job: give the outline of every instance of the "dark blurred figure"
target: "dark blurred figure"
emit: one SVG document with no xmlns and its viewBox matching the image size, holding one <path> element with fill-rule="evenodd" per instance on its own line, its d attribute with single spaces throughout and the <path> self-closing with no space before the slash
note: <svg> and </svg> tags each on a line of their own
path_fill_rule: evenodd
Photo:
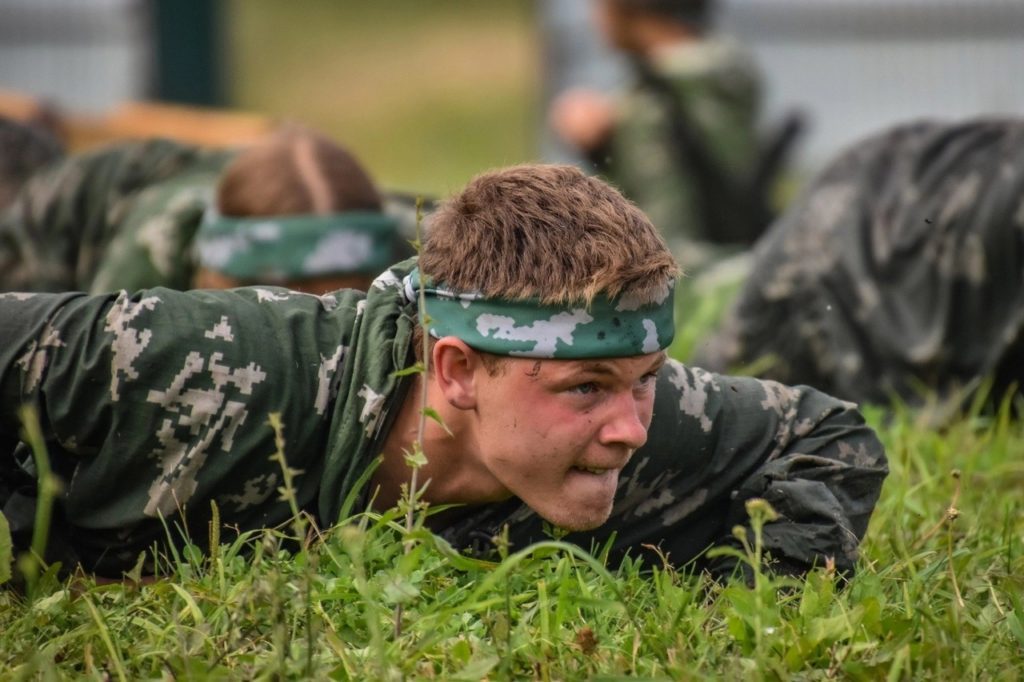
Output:
<svg viewBox="0 0 1024 682">
<path fill-rule="evenodd" d="M 959 123 L 920 122 L 896 127 L 852 146 L 829 166 L 770 230 L 755 251 L 753 271 L 720 332 L 700 349 L 695 363 L 715 370 L 758 362 L 760 375 L 791 383 L 806 383 L 848 400 L 886 402 L 896 398 L 914 404 L 933 403 L 940 419 L 945 409 L 954 410 L 990 375 L 994 381 L 991 395 L 999 399 L 1010 386 L 1024 382 L 1024 120 L 982 119 Z"/>
<path fill-rule="evenodd" d="M 635 76 L 631 89 L 614 99 L 594 91 L 573 88 L 555 99 L 549 121 L 558 136 L 584 153 L 596 168 L 642 208 L 663 233 L 681 264 L 691 272 L 754 241 L 770 219 L 768 195 L 781 158 L 777 150 L 763 149 L 757 130 L 760 102 L 759 75 L 747 54 L 734 43 L 711 35 L 712 0 L 593 0 L 596 22 L 608 43 L 628 56 Z"/>
<path fill-rule="evenodd" d="M 24 183 L 36 172 L 63 156 L 63 146 L 57 137 L 47 126 L 39 123 L 19 121 L 0 115 L 0 210 L 11 203 Z"/>
<path fill-rule="evenodd" d="M 30 180 L 0 218 L 0 291 L 89 291 L 94 293 L 165 286 L 178 289 L 225 288 L 250 284 L 274 284 L 318 294 L 341 288 L 365 289 L 380 270 L 411 253 L 397 218 L 385 212 L 383 197 L 362 165 L 349 152 L 325 136 L 303 128 L 291 126 L 244 150 L 212 150 L 162 139 L 124 143 L 69 159 Z"/>
</svg>

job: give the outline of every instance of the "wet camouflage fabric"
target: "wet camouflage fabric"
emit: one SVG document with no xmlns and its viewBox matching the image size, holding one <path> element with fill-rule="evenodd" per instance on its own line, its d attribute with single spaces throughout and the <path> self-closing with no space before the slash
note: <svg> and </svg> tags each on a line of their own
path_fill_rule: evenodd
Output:
<svg viewBox="0 0 1024 682">
<path fill-rule="evenodd" d="M 703 225 L 696 195 L 697 182 L 680 167 L 675 155 L 666 111 L 657 94 L 638 84 L 623 96 L 618 106 L 618 118 L 609 150 L 607 177 L 644 211 L 663 234 L 683 268 L 689 271 L 736 252 L 736 248 L 710 243 L 707 234 L 714 227 Z M 738 47 L 728 42 L 710 39 L 681 45 L 658 55 L 652 65 L 658 74 L 671 81 L 683 108 L 710 153 L 722 168 L 739 176 L 749 172 L 758 158 L 759 144 L 756 128 L 760 103 L 759 78 L 753 64 Z"/>
<path fill-rule="evenodd" d="M 140 552 L 165 539 L 160 513 L 188 526 L 198 544 L 204 542 L 211 500 L 217 501 L 224 527 L 258 528 L 286 521 L 289 508 L 276 497 L 281 471 L 269 458 L 275 449 L 267 414 L 281 412 L 289 466 L 302 471 L 296 481 L 298 503 L 330 524 L 380 446 L 405 394 L 395 370 L 409 365 L 416 307 L 407 300 L 402 281 L 414 265 L 410 260 L 381 275 L 366 296 L 350 290 L 319 297 L 266 287 L 194 292 L 154 289 L 137 293 L 89 297 L 79 294 L 0 294 L 0 406 L 0 491 L 33 484 L 10 454 L 18 433 L 15 408 L 28 399 L 37 403 L 53 464 L 68 486 L 59 506 L 65 548 L 92 570 L 111 575 L 131 566 Z M 617 531 L 616 548 L 639 550 L 639 543 L 660 543 L 679 562 L 687 562 L 711 544 L 727 539 L 733 524 L 742 523 L 744 499 L 765 496 L 783 516 L 766 530 L 766 545 L 786 569 L 798 570 L 833 556 L 839 568 L 851 568 L 886 471 L 883 448 L 853 407 L 810 389 L 715 375 L 671 362 L 660 372 L 649 442 L 634 456 L 622 477 L 614 518 L 599 532 L 572 538 L 585 542 Z M 542 532 L 539 520 L 516 503 L 467 508 L 441 532 L 461 546 L 473 547 L 507 522 L 517 547 Z M 9 500 L 4 515 L 19 516 Z"/>
<path fill-rule="evenodd" d="M 88 291 L 99 293 L 121 289 L 134 290 L 154 286 L 189 287 L 194 269 L 189 247 L 204 211 L 213 199 L 214 186 L 221 170 L 230 160 L 233 152 L 203 150 L 165 140 L 126 143 L 68 159 L 32 179 L 23 188 L 16 201 L 0 215 L 0 291 Z"/>
<path fill-rule="evenodd" d="M 478 293 L 457 292 L 441 284 L 422 284 L 418 267 L 403 282 L 408 300 L 415 302 L 422 290 L 430 335 L 436 338 L 454 336 L 466 342 L 470 347 L 499 355 L 536 358 L 601 358 L 635 356 L 665 349 L 671 344 L 675 331 L 673 290 L 675 281 L 667 281 L 656 300 L 641 301 L 635 297 L 623 297 L 615 300 L 599 295 L 588 305 L 542 305 L 535 300 L 489 299 Z"/>
<path fill-rule="evenodd" d="M 697 362 L 721 371 L 742 364 L 764 361 L 763 375 L 790 383 L 808 383 L 848 400 L 886 402 L 896 396 L 913 404 L 938 399 L 953 404 L 982 377 L 995 373 L 997 391 L 1024 376 L 1024 121 L 985 119 L 958 124 L 923 122 L 897 127 L 857 144 L 843 154 L 818 177 L 757 246 L 751 275 L 719 332 L 699 349 Z"/>
<path fill-rule="evenodd" d="M 193 245 L 204 214 L 213 203 L 220 174 L 237 152 L 233 150 L 207 150 L 166 140 L 126 143 L 70 158 L 28 182 L 12 205 L 0 215 L 0 291 L 84 291 L 99 293 L 164 286 L 176 289 L 190 289 L 198 264 Z M 408 240 L 415 237 L 415 209 L 404 194 L 385 195 L 385 214 L 397 223 L 398 232 L 392 231 L 388 257 L 377 261 L 373 272 L 378 272 L 390 262 L 413 255 Z M 313 259 L 313 267 L 324 265 Z"/>
</svg>

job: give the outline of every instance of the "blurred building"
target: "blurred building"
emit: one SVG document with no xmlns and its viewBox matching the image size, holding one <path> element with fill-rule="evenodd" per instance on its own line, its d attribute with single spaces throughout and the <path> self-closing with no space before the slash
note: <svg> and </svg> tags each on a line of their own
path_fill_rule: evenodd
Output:
<svg viewBox="0 0 1024 682">
<path fill-rule="evenodd" d="M 225 103 L 221 29 L 222 3 L 215 0 L 0 0 L 0 88 L 40 96 L 68 109 L 97 113 L 126 100 L 153 99 L 179 103 L 213 105 Z"/>
<path fill-rule="evenodd" d="M 89 113 L 98 113 L 126 99 L 138 99 L 146 95 L 150 87 L 153 58 L 150 42 L 147 9 L 140 0 L 0 0 L 0 88 L 40 97 L 60 106 Z"/>
<path fill-rule="evenodd" d="M 773 119 L 794 108 L 808 113 L 810 126 L 796 155 L 801 166 L 812 171 L 853 140 L 890 124 L 918 117 L 959 118 L 988 113 L 1024 114 L 1024 79 L 1020 74 L 1024 48 L 1024 0 L 723 0 L 718 27 L 747 45 L 758 60 L 766 80 L 766 118 Z M 546 97 L 573 83 L 607 88 L 621 82 L 624 72 L 616 56 L 609 53 L 589 24 L 588 0 L 539 0 L 546 47 Z M 568 158 L 568 153 L 546 136 L 545 149 L 548 158 Z"/>
</svg>

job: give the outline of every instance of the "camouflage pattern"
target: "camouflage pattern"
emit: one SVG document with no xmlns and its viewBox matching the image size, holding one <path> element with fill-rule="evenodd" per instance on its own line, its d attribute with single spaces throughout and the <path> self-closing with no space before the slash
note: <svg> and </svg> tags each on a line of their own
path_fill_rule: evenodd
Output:
<svg viewBox="0 0 1024 682">
<path fill-rule="evenodd" d="M 720 331 L 701 347 L 696 361 L 720 371 L 755 362 L 762 375 L 790 383 L 809 383 L 848 400 L 886 402 L 896 397 L 914 404 L 938 400 L 938 406 L 955 408 L 965 393 L 987 375 L 995 374 L 997 395 L 1012 382 L 1024 379 L 1024 120 L 981 119 L 957 124 L 922 122 L 897 127 L 854 145 L 824 170 L 757 246 L 751 274 Z"/>
<path fill-rule="evenodd" d="M 457 292 L 440 284 L 423 286 L 417 267 L 403 282 L 408 300 L 414 303 L 423 292 L 429 332 L 433 337 L 456 336 L 473 348 L 499 355 L 538 358 L 603 358 L 641 355 L 668 348 L 674 336 L 674 281 L 667 281 L 653 301 L 624 296 L 614 300 L 598 294 L 590 304 L 562 305 L 542 305 L 535 299 L 517 300 L 489 299 L 478 293 Z"/>
<path fill-rule="evenodd" d="M 58 507 L 60 550 L 89 569 L 113 575 L 133 565 L 139 553 L 167 538 L 160 517 L 188 528 L 195 543 L 203 544 L 212 500 L 217 503 L 224 528 L 253 529 L 283 523 L 290 513 L 275 491 L 281 480 L 268 414 L 281 413 L 288 466 L 301 471 L 296 482 L 298 503 L 328 525 L 336 520 L 347 496 L 366 493 L 356 483 L 380 448 L 412 381 L 394 371 L 409 365 L 417 307 L 407 299 L 402 282 L 415 264 L 410 260 L 382 274 L 366 295 L 347 290 L 319 297 L 267 287 L 188 292 L 159 289 L 91 297 L 80 294 L 0 294 L 0 454 L 0 490 L 10 490 L 4 512 L 12 520 L 30 518 L 31 498 L 19 492 L 32 487 L 32 466 L 23 453 L 9 455 L 18 437 L 17 406 L 27 401 L 37 405 L 54 468 L 67 484 Z M 649 440 L 623 472 L 613 519 L 599 532 L 573 538 L 585 543 L 617 532 L 616 549 L 640 551 L 641 543 L 661 544 L 680 563 L 691 560 L 710 545 L 728 539 L 733 524 L 744 523 L 743 501 L 756 495 L 768 499 L 783 516 L 766 531 L 766 544 L 784 570 L 798 570 L 833 557 L 839 568 L 851 568 L 886 471 L 883 448 L 853 407 L 809 388 L 714 375 L 671 361 L 660 373 Z M 517 547 L 540 534 L 542 523 L 530 512 L 514 502 L 465 508 L 440 531 L 461 546 L 472 547 L 507 523 Z"/>
<path fill-rule="evenodd" d="M 37 404 L 53 467 L 65 480 L 66 491 L 59 508 L 66 546 L 61 554 L 101 573 L 116 575 L 150 545 L 166 541 L 162 519 L 187 527 L 198 540 L 210 516 L 210 500 L 217 501 L 224 526 L 245 529 L 272 527 L 291 517 L 290 508 L 277 495 L 282 469 L 269 458 L 276 451 L 268 415 L 280 412 L 289 466 L 300 471 L 296 493 L 299 504 L 328 522 L 335 520 L 345 496 L 375 454 L 372 444 L 380 442 L 382 420 L 394 407 L 398 394 L 394 369 L 405 366 L 414 322 L 398 277 L 380 278 L 367 296 L 351 289 L 317 297 L 274 287 L 255 287 L 224 291 L 180 292 L 164 288 L 91 297 L 81 294 L 0 294 L 0 315 L 6 322 L 0 336 L 0 473 L 0 489 L 23 490 L 27 484 L 11 484 L 18 470 L 32 472 L 23 450 L 10 460 L 18 429 L 15 407 L 28 400 Z M 13 519 L 24 518 L 25 497 L 15 497 L 3 511 Z"/>
<path fill-rule="evenodd" d="M 247 282 L 280 283 L 320 276 L 355 274 L 375 275 L 395 261 L 398 227 L 395 219 L 378 211 L 352 211 L 321 215 L 307 215 L 242 218 L 228 218 L 211 209 L 207 211 L 194 241 L 196 256 L 201 267 Z"/>
<path fill-rule="evenodd" d="M 213 199 L 214 186 L 222 168 L 230 161 L 233 152 L 209 151 L 164 140 L 127 143 L 70 158 L 30 180 L 13 203 L 0 216 L 0 291 L 88 291 L 99 293 L 124 289 L 133 290 L 156 286 L 188 288 L 195 268 L 189 247 L 202 216 Z"/>
<path fill-rule="evenodd" d="M 0 209 L 6 207 L 17 194 L 23 184 L 35 173 L 44 167 L 59 160 L 64 155 L 63 147 L 51 128 L 45 124 L 44 120 L 16 120 L 0 114 Z"/>
<path fill-rule="evenodd" d="M 126 143 L 68 159 L 28 182 L 12 205 L 0 215 L 0 291 L 84 291 L 99 293 L 159 287 L 189 289 L 199 264 L 193 246 L 205 212 L 212 206 L 220 173 L 236 155 L 238 150 L 207 150 L 166 140 Z M 402 194 L 385 204 L 392 232 L 387 259 L 377 262 L 373 272 L 413 253 L 408 241 L 415 235 L 415 212 Z M 313 268 L 324 265 L 313 259 Z"/>
<path fill-rule="evenodd" d="M 680 166 L 673 150 L 667 112 L 658 95 L 639 83 L 622 97 L 618 105 L 617 120 L 607 159 L 606 176 L 646 213 L 663 234 L 683 268 L 689 271 L 736 252 L 737 248 L 713 243 L 708 234 L 715 226 L 704 225 L 696 194 L 698 182 Z M 656 55 L 651 65 L 657 73 L 670 81 L 689 120 L 715 161 L 725 170 L 738 176 L 749 172 L 757 160 L 759 148 L 756 126 L 759 110 L 759 79 L 752 62 L 735 44 L 719 40 L 710 39 L 684 43 Z"/>
</svg>

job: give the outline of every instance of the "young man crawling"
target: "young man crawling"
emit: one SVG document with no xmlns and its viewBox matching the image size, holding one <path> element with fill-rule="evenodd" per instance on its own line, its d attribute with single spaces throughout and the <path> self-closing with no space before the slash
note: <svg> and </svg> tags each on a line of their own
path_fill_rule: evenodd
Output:
<svg viewBox="0 0 1024 682">
<path fill-rule="evenodd" d="M 18 405 L 36 405 L 55 470 L 65 483 L 50 551 L 101 575 L 117 576 L 151 546 L 167 542 L 162 517 L 193 529 L 192 538 L 204 538 L 213 499 L 222 524 L 244 530 L 277 525 L 290 518 L 290 507 L 277 494 L 281 475 L 268 414 L 281 413 L 288 465 L 302 472 L 295 481 L 298 502 L 327 526 L 337 521 L 343 501 L 353 492 L 381 508 L 394 504 L 411 475 L 404 456 L 416 438 L 422 384 L 444 427 L 428 419 L 424 442 L 427 463 L 418 474 L 429 503 L 463 503 L 434 529 L 461 547 L 479 546 L 506 525 L 516 547 L 542 536 L 542 519 L 573 532 L 567 537 L 584 544 L 614 535 L 616 553 L 658 544 L 678 565 L 699 558 L 706 548 L 729 540 L 733 526 L 746 521 L 744 501 L 755 496 L 767 499 L 781 516 L 764 529 L 764 543 L 777 569 L 796 572 L 828 562 L 850 571 L 887 470 L 883 448 L 854 407 L 809 388 L 709 374 L 665 357 L 674 330 L 672 292 L 678 270 L 662 239 L 642 212 L 609 186 L 568 166 L 526 165 L 482 174 L 433 215 L 420 258 L 397 264 L 379 276 L 367 293 L 344 289 L 320 297 L 272 287 L 183 292 L 155 289 L 116 295 L 50 294 L 0 295 L 0 496 L 9 519 L 27 518 L 35 483 L 28 449 L 18 443 Z M 427 374 L 397 373 L 415 362 L 422 292 L 430 338 Z M 379 455 L 381 463 L 362 490 L 353 489 Z M 12 522 L 19 539 L 29 531 Z"/>
</svg>

